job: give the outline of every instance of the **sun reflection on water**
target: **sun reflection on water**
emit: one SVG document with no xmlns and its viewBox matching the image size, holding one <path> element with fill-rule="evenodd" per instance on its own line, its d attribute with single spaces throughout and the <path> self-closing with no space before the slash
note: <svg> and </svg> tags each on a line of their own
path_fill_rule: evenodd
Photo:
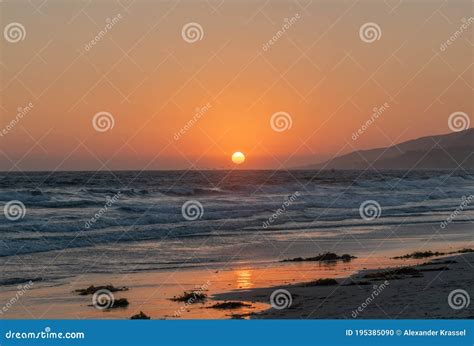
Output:
<svg viewBox="0 0 474 346">
<path fill-rule="evenodd" d="M 236 274 L 237 278 L 236 280 L 237 288 L 245 289 L 249 289 L 253 287 L 252 278 L 252 272 L 249 270 L 236 270 Z"/>
</svg>

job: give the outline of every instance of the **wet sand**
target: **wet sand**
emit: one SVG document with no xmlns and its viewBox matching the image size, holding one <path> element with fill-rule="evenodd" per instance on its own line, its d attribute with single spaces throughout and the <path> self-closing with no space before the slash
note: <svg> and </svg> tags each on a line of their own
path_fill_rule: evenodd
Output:
<svg viewBox="0 0 474 346">
<path fill-rule="evenodd" d="M 211 319 L 234 318 L 351 318 L 350 312 L 365 300 L 373 285 L 355 286 L 301 287 L 296 284 L 323 278 L 337 278 L 340 283 L 348 282 L 346 278 L 357 274 L 361 270 L 403 266 L 427 262 L 432 259 L 394 259 L 388 255 L 382 257 L 358 258 L 348 262 L 298 262 L 274 263 L 252 267 L 245 265 L 222 270 L 192 270 L 152 272 L 115 275 L 91 274 L 78 277 L 69 282 L 65 280 L 52 283 L 35 282 L 2 314 L 0 318 L 66 319 L 127 319 L 141 311 L 153 319 Z M 458 264 L 450 266 L 450 270 L 445 272 L 423 272 L 423 278 L 392 280 L 379 299 L 368 307 L 360 317 L 364 318 L 429 317 L 468 317 L 465 312 L 452 312 L 446 302 L 446 295 L 454 288 L 473 287 L 472 264 L 473 256 L 459 256 Z M 92 295 L 80 295 L 74 290 L 108 284 L 118 287 L 126 286 L 129 290 L 113 293 L 115 299 L 126 298 L 129 303 L 128 307 L 103 310 L 92 307 Z M 289 309 L 275 310 L 270 304 L 270 295 L 277 288 L 286 288 L 293 294 L 293 304 Z M 170 300 L 186 291 L 200 290 L 210 297 L 202 303 L 189 304 Z M 233 309 L 209 309 L 215 302 L 240 301 L 251 305 Z M 17 286 L 0 291 L 1 302 L 10 301 L 17 291 Z"/>
</svg>

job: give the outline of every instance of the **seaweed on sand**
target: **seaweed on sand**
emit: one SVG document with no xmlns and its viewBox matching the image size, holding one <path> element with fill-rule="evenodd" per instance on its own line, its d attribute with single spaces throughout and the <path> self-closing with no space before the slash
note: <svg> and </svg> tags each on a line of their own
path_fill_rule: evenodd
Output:
<svg viewBox="0 0 474 346">
<path fill-rule="evenodd" d="M 291 259 L 285 259 L 281 261 L 284 262 L 293 262 L 314 261 L 318 261 L 322 262 L 327 261 L 335 261 L 339 260 L 346 261 L 350 261 L 357 257 L 348 254 L 344 254 L 340 256 L 334 253 L 330 252 L 327 252 L 322 254 L 318 254 L 317 256 L 305 258 L 301 257 L 299 257 Z"/>
<path fill-rule="evenodd" d="M 92 285 L 84 289 L 78 289 L 74 291 L 80 294 L 78 295 L 86 295 L 93 294 L 100 290 L 107 290 L 111 292 L 126 291 L 129 289 L 126 287 L 115 287 L 112 285 L 96 286 Z"/>
<path fill-rule="evenodd" d="M 213 305 L 208 307 L 208 308 L 219 309 L 235 309 L 247 307 L 252 307 L 252 304 L 240 302 L 230 301 L 231 302 L 227 302 L 217 303 Z"/>
<path fill-rule="evenodd" d="M 129 318 L 133 320 L 136 319 L 148 319 L 146 320 L 150 319 L 150 317 L 141 311 L 139 313 L 134 315 Z"/>
<path fill-rule="evenodd" d="M 411 258 L 418 259 L 430 257 L 437 256 L 445 255 L 446 253 L 441 252 L 423 251 L 419 251 L 409 254 L 405 254 L 407 255 L 393 257 L 393 259 L 407 259 Z"/>
<path fill-rule="evenodd" d="M 110 307 L 111 309 L 116 308 L 123 308 L 128 306 L 129 304 L 128 300 L 125 298 L 121 298 L 116 300 L 115 300 L 111 306 Z"/>
<path fill-rule="evenodd" d="M 203 293 L 204 292 L 192 291 L 185 291 L 182 295 L 178 296 L 174 296 L 174 297 L 169 299 L 172 301 L 181 302 L 186 302 L 190 304 L 197 303 L 202 303 L 208 299 L 207 294 Z"/>
<path fill-rule="evenodd" d="M 417 251 L 406 255 L 393 257 L 393 259 L 409 259 L 411 258 L 418 259 L 436 256 L 441 256 L 445 255 L 454 254 L 471 253 L 474 252 L 474 249 L 466 248 L 464 248 L 459 250 L 451 252 L 432 252 L 431 250 L 427 251 Z"/>
</svg>

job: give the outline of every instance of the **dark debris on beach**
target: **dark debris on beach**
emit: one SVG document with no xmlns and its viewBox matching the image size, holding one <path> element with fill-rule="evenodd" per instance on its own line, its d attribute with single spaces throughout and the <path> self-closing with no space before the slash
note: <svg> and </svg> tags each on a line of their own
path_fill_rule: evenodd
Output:
<svg viewBox="0 0 474 346">
<path fill-rule="evenodd" d="M 211 306 L 210 306 L 206 308 L 219 309 L 237 309 L 247 307 L 252 307 L 252 304 L 240 302 L 230 301 L 228 302 L 217 303 Z"/>
<path fill-rule="evenodd" d="M 453 254 L 469 253 L 474 252 L 474 249 L 466 248 L 460 250 L 452 252 L 443 252 L 421 251 L 417 251 L 410 254 L 405 254 L 407 255 L 393 257 L 393 259 L 411 259 L 411 258 L 415 259 L 428 258 L 428 257 L 441 256 Z"/>
<path fill-rule="evenodd" d="M 142 319 L 149 320 L 150 318 L 150 317 L 141 311 L 139 313 L 134 315 L 129 318 L 132 320 L 138 319 Z"/>
<path fill-rule="evenodd" d="M 208 297 L 205 293 L 201 292 L 189 291 L 191 292 L 185 291 L 182 295 L 178 296 L 174 296 L 174 297 L 169 299 L 172 301 L 179 302 L 186 302 L 190 304 L 197 303 L 202 303 L 206 301 Z"/>
<path fill-rule="evenodd" d="M 93 294 L 100 290 L 107 290 L 111 292 L 127 291 L 129 289 L 126 287 L 115 287 L 112 285 L 96 286 L 92 285 L 87 288 L 83 289 L 78 289 L 74 291 L 81 295 L 86 295 Z"/>
<path fill-rule="evenodd" d="M 348 254 L 344 254 L 340 256 L 334 253 L 328 252 L 322 254 L 318 254 L 317 256 L 305 258 L 301 257 L 299 257 L 291 259 L 285 259 L 280 262 L 293 262 L 314 261 L 318 261 L 322 262 L 327 261 L 334 261 L 341 260 L 347 262 L 352 260 L 353 259 L 358 258 L 356 257 Z"/>
<path fill-rule="evenodd" d="M 125 298 L 122 298 L 115 300 L 110 308 L 110 309 L 117 308 L 124 308 L 128 306 L 129 304 L 128 300 Z"/>
<path fill-rule="evenodd" d="M 441 256 L 447 254 L 443 252 L 436 252 L 428 251 L 420 252 L 422 251 L 418 251 L 410 254 L 405 254 L 407 255 L 393 257 L 393 259 L 411 259 L 409 258 L 417 259 L 426 258 L 436 256 Z"/>
<path fill-rule="evenodd" d="M 419 266 L 424 266 L 437 265 L 441 265 L 454 264 L 458 263 L 457 261 L 453 260 L 447 260 L 445 261 L 433 261 L 420 264 Z"/>
</svg>

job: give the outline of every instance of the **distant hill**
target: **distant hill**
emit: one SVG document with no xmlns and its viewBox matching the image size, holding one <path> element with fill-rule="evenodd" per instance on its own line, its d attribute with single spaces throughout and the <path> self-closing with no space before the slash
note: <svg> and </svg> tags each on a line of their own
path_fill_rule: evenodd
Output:
<svg viewBox="0 0 474 346">
<path fill-rule="evenodd" d="M 463 131 L 443 135 L 429 136 L 407 141 L 390 147 L 356 151 L 324 162 L 299 168 L 300 169 L 365 169 L 370 168 L 383 169 L 454 169 L 460 166 L 464 169 L 474 169 L 474 127 Z"/>
</svg>

